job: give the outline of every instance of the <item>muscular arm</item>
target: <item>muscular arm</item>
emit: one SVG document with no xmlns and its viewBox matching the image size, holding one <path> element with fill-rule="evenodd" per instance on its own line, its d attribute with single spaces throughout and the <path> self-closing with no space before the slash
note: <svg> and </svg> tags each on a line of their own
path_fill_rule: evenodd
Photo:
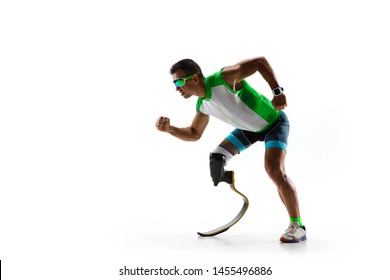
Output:
<svg viewBox="0 0 390 280">
<path fill-rule="evenodd" d="M 204 131 L 208 124 L 209 120 L 209 116 L 197 111 L 192 123 L 189 127 L 179 128 L 175 126 L 170 125 L 170 119 L 166 117 L 160 117 L 156 122 L 156 128 L 163 132 L 167 132 L 172 135 L 184 141 L 196 141 L 200 139 Z"/>
<path fill-rule="evenodd" d="M 271 66 L 265 58 L 266 57 L 257 57 L 242 61 L 234 65 L 225 67 L 222 73 L 225 80 L 232 88 L 244 79 L 252 75 L 258 71 L 267 82 L 271 88 L 271 89 L 275 88 L 279 86 L 275 75 L 273 70 Z"/>
<path fill-rule="evenodd" d="M 278 87 L 279 85 L 274 72 L 271 66 L 265 58 L 266 57 L 257 57 L 242 61 L 234 65 L 225 67 L 222 72 L 224 79 L 229 85 L 233 89 L 241 88 L 241 81 L 257 72 L 259 72 L 269 85 L 271 89 Z M 278 110 L 283 109 L 287 106 L 287 102 L 285 94 L 280 94 L 272 99 L 272 103 L 277 111 Z"/>
</svg>

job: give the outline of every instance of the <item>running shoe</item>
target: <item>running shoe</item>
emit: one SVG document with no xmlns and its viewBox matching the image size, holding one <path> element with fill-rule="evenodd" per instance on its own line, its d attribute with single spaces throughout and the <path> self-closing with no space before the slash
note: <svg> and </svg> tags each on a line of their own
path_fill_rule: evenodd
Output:
<svg viewBox="0 0 390 280">
<path fill-rule="evenodd" d="M 299 226 L 298 222 L 292 221 L 291 221 L 289 225 L 284 234 L 280 237 L 280 241 L 282 242 L 289 243 L 298 243 L 298 242 L 306 240 L 306 230 L 304 226 Z"/>
</svg>

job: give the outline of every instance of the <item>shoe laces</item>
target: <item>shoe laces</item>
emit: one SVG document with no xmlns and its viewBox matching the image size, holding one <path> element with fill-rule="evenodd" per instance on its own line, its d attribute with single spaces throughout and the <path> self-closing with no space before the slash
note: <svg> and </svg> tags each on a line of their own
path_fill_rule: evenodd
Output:
<svg viewBox="0 0 390 280">
<path fill-rule="evenodd" d="M 286 233 L 290 233 L 294 234 L 297 230 L 299 226 L 297 224 L 293 223 L 292 222 L 286 230 Z"/>
</svg>

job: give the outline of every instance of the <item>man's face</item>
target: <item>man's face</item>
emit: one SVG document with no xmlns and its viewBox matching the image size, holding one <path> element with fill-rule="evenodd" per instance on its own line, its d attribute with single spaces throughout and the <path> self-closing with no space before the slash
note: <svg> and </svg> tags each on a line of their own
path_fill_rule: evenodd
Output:
<svg viewBox="0 0 390 280">
<path fill-rule="evenodd" d="M 195 86 L 195 81 L 194 83 L 193 75 L 187 76 L 185 74 L 182 70 L 179 69 L 179 70 L 172 74 L 172 77 L 176 87 L 176 90 L 180 92 L 183 97 L 187 99 L 193 95 L 192 93 Z"/>
</svg>

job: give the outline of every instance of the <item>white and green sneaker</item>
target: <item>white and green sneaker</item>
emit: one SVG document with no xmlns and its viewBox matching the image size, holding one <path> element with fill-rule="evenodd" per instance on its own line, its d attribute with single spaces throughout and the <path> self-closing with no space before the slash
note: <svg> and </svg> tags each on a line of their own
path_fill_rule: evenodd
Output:
<svg viewBox="0 0 390 280">
<path fill-rule="evenodd" d="M 306 240 L 306 230 L 304 226 L 299 226 L 298 222 L 292 221 L 291 221 L 289 225 L 284 234 L 280 237 L 280 241 L 282 242 L 289 243 L 298 243 L 298 242 Z"/>
</svg>

